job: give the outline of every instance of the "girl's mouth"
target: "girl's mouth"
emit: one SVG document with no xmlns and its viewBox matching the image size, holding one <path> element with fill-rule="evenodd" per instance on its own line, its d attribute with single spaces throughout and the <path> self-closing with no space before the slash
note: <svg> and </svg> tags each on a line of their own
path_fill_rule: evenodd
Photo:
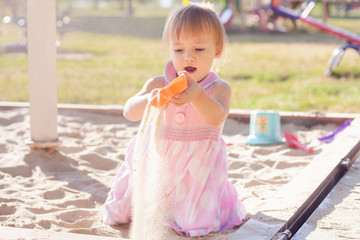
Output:
<svg viewBox="0 0 360 240">
<path fill-rule="evenodd" d="M 185 69 L 188 73 L 192 73 L 196 71 L 196 68 L 194 67 L 187 66 L 189 67 L 185 67 Z"/>
</svg>

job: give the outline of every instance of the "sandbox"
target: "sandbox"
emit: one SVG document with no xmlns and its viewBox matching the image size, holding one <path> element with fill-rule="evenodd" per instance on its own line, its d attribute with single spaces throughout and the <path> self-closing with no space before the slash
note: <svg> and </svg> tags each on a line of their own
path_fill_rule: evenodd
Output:
<svg viewBox="0 0 360 240">
<path fill-rule="evenodd" d="M 29 128 L 28 105 L 24 103 L 0 103 L 0 177 L 1 181 L 0 198 L 1 239 L 128 239 L 129 225 L 113 228 L 102 225 L 102 206 L 118 168 L 124 160 L 127 144 L 136 134 L 138 123 L 127 122 L 122 116 L 122 107 L 114 106 L 59 105 L 58 129 L 62 144 L 57 152 L 50 153 L 32 150 L 26 145 L 24 140 L 29 137 Z M 309 154 L 299 149 L 289 148 L 285 143 L 267 146 L 250 146 L 245 144 L 249 131 L 249 121 L 250 111 L 232 110 L 224 129 L 224 138 L 228 146 L 229 178 L 238 191 L 238 195 L 248 209 L 250 218 L 243 226 L 220 233 L 211 234 L 203 239 L 270 239 L 280 231 L 280 235 L 285 232 L 288 220 L 305 207 L 309 198 L 343 159 L 349 158 L 351 163 L 356 162 L 349 169 L 350 176 L 360 175 L 357 156 L 360 131 L 359 116 L 354 114 L 331 114 L 280 112 L 282 130 L 296 134 L 300 141 L 314 149 L 314 154 Z M 341 207 L 342 199 L 350 203 L 341 208 L 342 216 L 350 216 L 359 209 L 358 197 L 359 183 L 357 179 L 345 176 L 328 196 L 323 202 L 326 206 L 316 208 L 314 215 L 298 231 L 293 238 L 298 239 L 334 236 L 348 238 L 359 238 L 360 222 L 348 217 L 349 225 L 344 222 L 341 226 L 351 225 L 352 232 L 340 227 L 332 228 L 338 213 L 337 206 Z M 329 134 L 346 119 L 354 119 L 349 127 L 339 134 L 331 144 L 320 143 L 316 138 Z M 172 239 L 184 239 L 175 234 Z M 347 191 L 339 190 L 339 186 L 346 187 Z M 334 195 L 340 197 L 334 200 Z"/>
</svg>

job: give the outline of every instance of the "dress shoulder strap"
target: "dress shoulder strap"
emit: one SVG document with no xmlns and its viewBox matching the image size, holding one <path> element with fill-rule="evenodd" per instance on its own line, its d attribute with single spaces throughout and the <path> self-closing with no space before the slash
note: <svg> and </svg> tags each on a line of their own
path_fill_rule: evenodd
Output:
<svg viewBox="0 0 360 240">
<path fill-rule="evenodd" d="M 204 89 L 204 90 L 210 87 L 210 91 L 211 91 L 214 85 L 219 82 L 222 81 L 220 78 L 218 78 L 212 82 L 209 83 L 201 87 Z"/>
</svg>

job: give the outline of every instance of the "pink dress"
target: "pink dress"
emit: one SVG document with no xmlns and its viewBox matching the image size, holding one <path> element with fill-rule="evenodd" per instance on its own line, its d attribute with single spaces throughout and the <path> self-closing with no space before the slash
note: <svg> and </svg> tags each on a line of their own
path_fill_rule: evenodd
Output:
<svg viewBox="0 0 360 240">
<path fill-rule="evenodd" d="M 162 154 L 165 159 L 170 159 L 171 176 L 173 176 L 174 200 L 173 207 L 174 217 L 169 224 L 173 229 L 188 237 L 202 236 L 212 232 L 217 232 L 241 224 L 246 214 L 243 204 L 238 200 L 235 188 L 227 179 L 228 167 L 226 145 L 221 135 L 224 123 L 216 127 L 210 126 L 203 122 L 192 105 L 188 104 L 178 108 L 174 104 L 169 104 L 164 115 L 165 119 L 163 128 L 166 147 Z M 125 161 L 118 173 L 105 203 L 105 214 L 104 223 L 108 225 L 116 225 L 130 222 L 132 213 L 131 205 L 132 183 L 130 175 L 135 140 L 130 143 Z M 215 73 L 211 72 L 199 84 L 209 95 L 216 82 L 221 81 Z M 170 61 L 165 68 L 166 85 L 177 76 L 173 65 Z"/>
</svg>

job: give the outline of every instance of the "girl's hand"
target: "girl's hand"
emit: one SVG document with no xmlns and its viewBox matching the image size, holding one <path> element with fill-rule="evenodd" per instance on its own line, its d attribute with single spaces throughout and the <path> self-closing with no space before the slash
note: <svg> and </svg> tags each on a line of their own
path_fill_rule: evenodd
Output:
<svg viewBox="0 0 360 240">
<path fill-rule="evenodd" d="M 157 88 L 153 89 L 149 94 L 148 97 L 148 102 L 150 102 L 153 98 L 153 97 L 157 95 L 160 89 L 161 88 Z"/>
<path fill-rule="evenodd" d="M 183 92 L 176 95 L 169 101 L 174 104 L 178 107 L 192 102 L 193 101 L 198 98 L 203 91 L 201 87 L 198 84 L 191 76 L 188 72 L 184 71 L 178 73 L 179 75 L 183 73 L 186 76 L 188 84 L 188 88 Z"/>
<path fill-rule="evenodd" d="M 131 121 L 138 121 L 142 119 L 145 110 L 148 103 L 151 99 L 151 98 L 157 94 L 160 88 L 164 87 L 164 82 L 165 80 L 163 76 L 155 76 L 157 77 L 150 78 L 145 84 L 141 90 L 135 95 L 126 101 L 124 108 L 123 116 L 124 114 L 125 118 Z"/>
<path fill-rule="evenodd" d="M 191 104 L 204 122 L 211 126 L 217 126 L 223 122 L 224 122 L 228 115 L 230 107 L 231 89 L 230 85 L 224 81 L 220 81 L 213 86 L 212 90 L 210 95 L 207 94 L 191 76 L 188 72 L 179 72 L 185 74 L 188 82 L 188 88 L 183 92 L 173 97 L 173 98 L 169 101 L 177 106 L 181 106 L 185 104 L 191 103 Z"/>
</svg>

